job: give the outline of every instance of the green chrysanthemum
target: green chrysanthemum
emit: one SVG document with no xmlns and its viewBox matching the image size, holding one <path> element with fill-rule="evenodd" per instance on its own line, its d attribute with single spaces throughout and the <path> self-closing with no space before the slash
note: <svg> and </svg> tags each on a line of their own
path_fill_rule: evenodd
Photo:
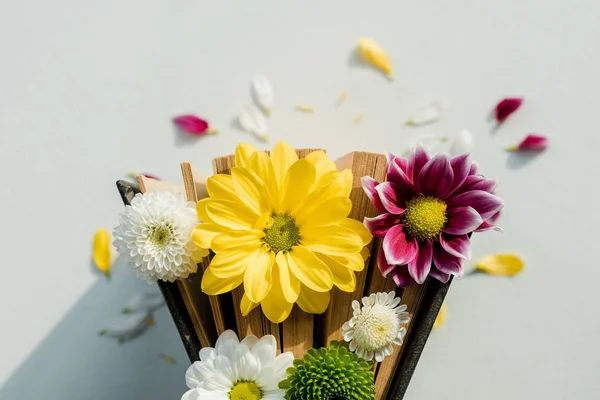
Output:
<svg viewBox="0 0 600 400">
<path fill-rule="evenodd" d="M 305 355 L 303 360 L 294 360 L 294 366 L 287 370 L 288 378 L 279 383 L 279 387 L 286 390 L 285 399 L 290 400 L 375 400 L 374 375 L 371 369 L 373 364 L 350 352 L 336 341 L 332 341 L 329 348 L 311 349 Z"/>
</svg>

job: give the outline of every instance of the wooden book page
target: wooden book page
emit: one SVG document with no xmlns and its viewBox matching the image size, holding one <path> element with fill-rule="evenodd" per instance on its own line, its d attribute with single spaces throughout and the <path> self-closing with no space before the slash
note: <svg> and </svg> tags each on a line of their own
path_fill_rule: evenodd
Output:
<svg viewBox="0 0 600 400">
<path fill-rule="evenodd" d="M 351 168 L 353 175 L 353 186 L 350 196 L 352 203 L 352 209 L 349 217 L 362 221 L 364 217 L 374 217 L 377 212 L 364 192 L 361 183 L 361 177 L 370 176 L 377 180 L 381 181 L 385 178 L 386 164 L 386 157 L 382 154 L 359 152 L 352 152 L 335 162 L 339 170 Z M 356 290 L 351 293 L 344 292 L 334 287 L 332 291 L 330 304 L 325 314 L 323 324 L 324 331 L 322 336 L 323 344 L 327 346 L 331 340 L 342 340 L 342 325 L 352 317 L 353 312 L 351 304 L 354 299 L 360 301 L 363 295 L 369 267 L 369 260 L 366 260 L 364 271 L 356 273 Z M 372 243 L 368 247 L 371 252 Z"/>
</svg>

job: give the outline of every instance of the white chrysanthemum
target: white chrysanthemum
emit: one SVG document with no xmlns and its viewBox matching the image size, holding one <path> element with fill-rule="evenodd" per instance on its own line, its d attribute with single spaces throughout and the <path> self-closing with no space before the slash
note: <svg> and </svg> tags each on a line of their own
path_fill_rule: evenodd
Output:
<svg viewBox="0 0 600 400">
<path fill-rule="evenodd" d="M 374 293 L 367 297 L 362 298 L 362 307 L 357 300 L 352 301 L 353 317 L 343 325 L 342 332 L 345 341 L 350 342 L 349 349 L 367 360 L 374 360 L 380 362 L 393 352 L 392 344 L 401 345 L 406 332 L 404 325 L 410 321 L 409 315 L 406 311 L 406 305 L 400 305 L 401 300 L 393 291 L 388 293 Z"/>
<path fill-rule="evenodd" d="M 193 363 L 186 372 L 186 383 L 190 390 L 183 395 L 182 400 L 283 400 L 286 392 L 278 387 L 279 382 L 287 377 L 286 370 L 293 365 L 294 356 L 290 351 L 276 356 L 277 344 L 273 335 L 265 335 L 260 339 L 252 335 L 248 336 L 240 342 L 236 334 L 229 330 L 222 333 L 219 337 L 214 348 L 204 348 L 200 350 L 200 360 Z"/>
<path fill-rule="evenodd" d="M 119 226 L 114 229 L 113 235 L 115 239 L 113 243 L 120 255 L 127 258 L 127 264 L 133 268 L 140 277 L 150 282 L 161 280 L 172 282 L 179 278 L 184 278 L 197 270 L 197 263 L 208 254 L 208 250 L 197 247 L 190 239 L 191 232 L 199 223 L 193 202 L 187 202 L 182 194 L 176 194 L 166 191 L 153 191 L 143 194 L 137 194 L 131 202 L 131 206 L 127 206 L 124 213 L 119 215 Z"/>
</svg>

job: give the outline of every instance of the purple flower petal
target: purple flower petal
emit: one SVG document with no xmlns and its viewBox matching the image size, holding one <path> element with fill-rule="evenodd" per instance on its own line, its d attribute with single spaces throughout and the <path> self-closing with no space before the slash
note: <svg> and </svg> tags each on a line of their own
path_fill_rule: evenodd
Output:
<svg viewBox="0 0 600 400">
<path fill-rule="evenodd" d="M 491 230 L 501 231 L 501 229 L 495 225 L 501 213 L 500 210 L 486 221 L 485 221 L 473 232 L 482 232 L 486 231 Z"/>
<path fill-rule="evenodd" d="M 453 179 L 451 187 L 446 196 L 447 197 L 456 191 L 466 180 L 469 175 L 471 164 L 468 159 L 469 155 L 465 154 L 460 156 L 453 158 L 450 163 L 453 171 Z"/>
<path fill-rule="evenodd" d="M 417 256 L 412 261 L 408 263 L 408 270 L 410 274 L 418 284 L 422 284 L 427 277 L 431 269 L 432 264 L 433 250 L 433 245 L 430 239 L 419 243 L 418 252 Z"/>
<path fill-rule="evenodd" d="M 405 172 L 402 168 L 397 162 L 402 159 L 397 158 L 388 164 L 388 169 L 386 177 L 386 180 L 392 182 L 397 193 L 397 197 L 399 200 L 398 205 L 404 209 L 406 201 L 413 197 L 416 191 L 415 187 L 408 177 Z"/>
<path fill-rule="evenodd" d="M 397 266 L 392 264 L 389 264 L 386 259 L 384 250 L 380 250 L 378 253 L 377 262 L 378 267 L 383 277 L 386 278 L 390 272 L 394 270 Z"/>
<path fill-rule="evenodd" d="M 450 254 L 456 257 L 464 259 L 469 259 L 471 255 L 470 246 L 470 240 L 468 235 L 454 235 L 440 234 L 440 244 L 443 249 Z"/>
<path fill-rule="evenodd" d="M 408 239 L 402 230 L 404 226 L 400 225 L 394 225 L 386 234 L 383 241 L 382 248 L 385 253 L 385 256 L 388 263 L 394 265 L 404 265 L 409 263 L 418 255 L 419 247 L 415 239 Z"/>
<path fill-rule="evenodd" d="M 392 273 L 392 278 L 396 285 L 399 287 L 405 288 L 415 283 L 415 281 L 410 275 L 406 266 L 398 266 Z"/>
<path fill-rule="evenodd" d="M 425 164 L 429 161 L 429 157 L 425 151 L 421 146 L 418 146 L 413 152 L 408 162 L 407 169 L 407 176 L 415 183 L 418 177 L 421 170 Z"/>
<path fill-rule="evenodd" d="M 548 139 L 544 136 L 536 134 L 528 134 L 518 145 L 514 146 L 509 146 L 508 151 L 541 151 L 546 149 L 548 145 Z"/>
<path fill-rule="evenodd" d="M 502 123 L 503 122 L 522 105 L 524 98 L 505 98 L 498 103 L 495 108 L 494 113 L 495 118 L 498 123 Z"/>
<path fill-rule="evenodd" d="M 476 229 L 483 223 L 483 220 L 478 212 L 472 207 L 456 207 L 450 209 L 447 214 L 448 220 L 443 232 L 453 235 L 464 235 L 474 231 Z"/>
<path fill-rule="evenodd" d="M 474 208 L 481 216 L 483 220 L 487 220 L 492 216 L 502 209 L 503 205 L 502 200 L 498 197 L 488 192 L 481 190 L 471 190 L 455 197 L 447 203 L 450 209 L 454 207 L 465 207 L 469 206 Z"/>
<path fill-rule="evenodd" d="M 208 122 L 194 115 L 189 114 L 176 117 L 173 120 L 177 127 L 186 133 L 194 135 L 202 135 L 208 132 L 209 126 Z"/>
<path fill-rule="evenodd" d="M 363 222 L 365 226 L 370 232 L 374 236 L 379 238 L 383 238 L 392 226 L 399 223 L 400 219 L 398 215 L 388 213 L 384 213 L 372 218 L 365 217 Z"/>
<path fill-rule="evenodd" d="M 433 261 L 437 269 L 442 273 L 454 275 L 459 277 L 463 275 L 464 270 L 463 265 L 463 259 L 452 255 L 447 252 L 440 244 L 436 244 L 434 248 L 433 255 Z"/>
<path fill-rule="evenodd" d="M 478 170 L 479 166 L 477 162 L 473 162 L 471 165 L 469 173 L 469 175 L 476 175 Z"/>
<path fill-rule="evenodd" d="M 437 198 L 442 198 L 447 194 L 451 187 L 454 179 L 454 174 L 448 158 L 445 154 L 440 154 L 429 160 L 429 161 L 421 170 L 418 176 L 417 185 L 420 192 L 426 195 L 432 195 Z"/>
<path fill-rule="evenodd" d="M 433 266 L 428 274 L 432 277 L 443 283 L 447 283 L 449 280 L 451 275 L 449 274 L 443 273 Z"/>
<path fill-rule="evenodd" d="M 375 189 L 379 196 L 380 201 L 387 212 L 394 214 L 402 214 L 405 210 L 397 205 L 401 200 L 398 196 L 398 191 L 396 186 L 391 182 L 386 181 L 376 186 Z"/>
<path fill-rule="evenodd" d="M 374 188 L 380 183 L 368 176 L 361 177 L 361 183 L 364 191 L 373 204 L 379 213 L 386 212 L 385 208 L 382 204 L 378 194 Z"/>
</svg>

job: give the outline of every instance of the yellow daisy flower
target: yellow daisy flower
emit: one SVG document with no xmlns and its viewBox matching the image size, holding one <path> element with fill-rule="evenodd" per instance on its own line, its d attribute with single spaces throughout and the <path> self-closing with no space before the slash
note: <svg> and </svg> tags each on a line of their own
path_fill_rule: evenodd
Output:
<svg viewBox="0 0 600 400">
<path fill-rule="evenodd" d="M 211 248 L 215 255 L 202 278 L 202 290 L 211 296 L 231 291 L 243 283 L 245 293 L 240 306 L 245 316 L 259 304 L 269 320 L 276 323 L 284 321 L 290 313 L 294 303 L 307 313 L 323 313 L 328 306 L 333 285 L 344 291 L 354 291 L 356 286 L 355 272 L 364 269 L 363 247 L 369 243 L 372 237 L 362 223 L 347 217 L 352 207 L 349 197 L 353 178 L 350 170 L 338 171 L 323 151 L 316 151 L 299 160 L 295 151 L 285 142 L 276 144 L 270 156 L 247 144 L 240 144 L 235 151 L 235 166 L 231 170 L 231 175 L 217 174 L 207 179 L 208 198 L 197 202 L 198 218 L 204 222 L 197 226 L 192 235 L 192 241 L 204 248 Z"/>
</svg>

